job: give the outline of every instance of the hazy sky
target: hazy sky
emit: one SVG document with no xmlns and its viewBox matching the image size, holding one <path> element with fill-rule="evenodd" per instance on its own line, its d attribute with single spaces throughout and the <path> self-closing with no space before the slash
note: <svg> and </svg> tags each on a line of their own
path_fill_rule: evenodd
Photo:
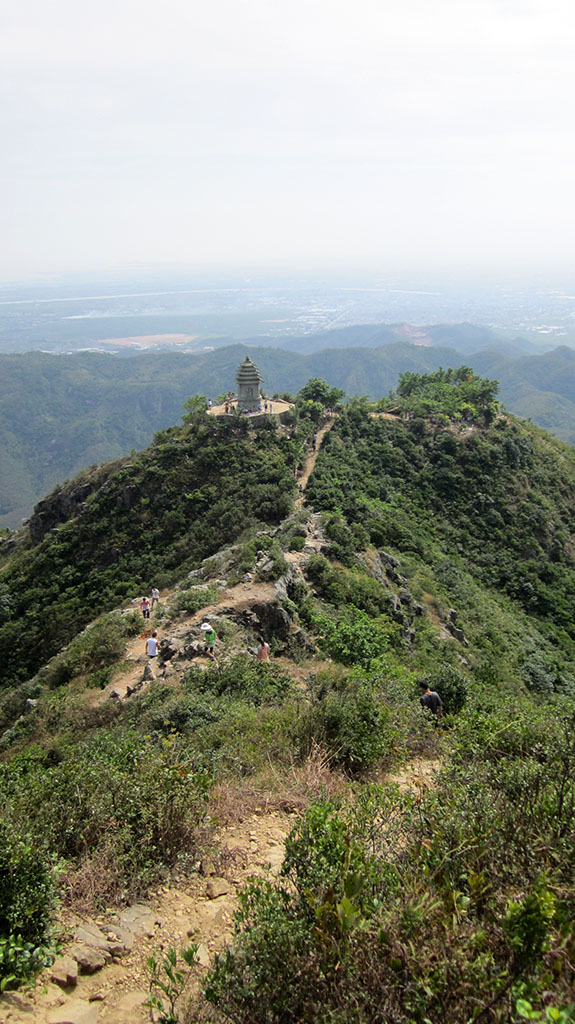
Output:
<svg viewBox="0 0 575 1024">
<path fill-rule="evenodd" d="M 97 0 L 17 0 L 0 14 L 0 188 L 4 242 L 0 270 L 3 279 L 34 272 L 107 266 L 125 261 L 287 265 L 306 267 L 361 265 L 372 268 L 481 270 L 574 269 L 575 221 L 575 11 L 572 0 L 201 0 Z"/>
</svg>

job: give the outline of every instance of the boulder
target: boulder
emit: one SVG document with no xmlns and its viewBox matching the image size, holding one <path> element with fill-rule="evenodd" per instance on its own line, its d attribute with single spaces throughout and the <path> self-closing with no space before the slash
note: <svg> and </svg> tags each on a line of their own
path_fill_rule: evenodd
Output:
<svg viewBox="0 0 575 1024">
<path fill-rule="evenodd" d="M 75 928 L 74 936 L 77 941 L 83 944 L 92 946 L 104 950 L 108 948 L 108 941 L 106 936 L 97 925 L 86 923 Z"/>
<path fill-rule="evenodd" d="M 211 901 L 221 896 L 228 894 L 233 888 L 232 884 L 220 877 L 215 876 L 206 883 L 206 894 Z"/>
<path fill-rule="evenodd" d="M 200 640 L 186 643 L 179 656 L 179 657 L 184 659 L 187 660 L 204 655 L 205 646 Z"/>
<path fill-rule="evenodd" d="M 259 629 L 265 637 L 272 637 L 281 641 L 287 640 L 290 634 L 291 628 L 291 619 L 287 612 L 277 603 L 272 602 L 268 603 L 260 603 L 252 605 L 252 610 L 257 618 L 259 625 Z"/>
<path fill-rule="evenodd" d="M 396 569 L 400 564 L 399 560 L 392 556 L 388 553 L 382 550 L 381 549 L 378 553 L 381 560 L 384 565 L 388 568 L 392 569 Z"/>
<path fill-rule="evenodd" d="M 145 934 L 153 930 L 154 926 L 158 923 L 158 919 L 153 910 L 145 904 L 140 904 L 136 903 L 121 912 L 118 916 L 118 923 L 123 927 L 129 929 L 134 935 Z M 115 924 L 110 927 L 114 928 Z"/>
<path fill-rule="evenodd" d="M 50 973 L 51 980 L 61 987 L 76 986 L 78 975 L 78 965 L 75 959 L 69 956 L 63 956 L 57 958 L 52 965 Z"/>
<path fill-rule="evenodd" d="M 111 954 L 107 951 L 80 943 L 72 947 L 70 951 L 70 955 L 77 962 L 79 970 L 81 974 L 92 974 L 102 969 L 111 959 Z"/>
<path fill-rule="evenodd" d="M 404 616 L 399 598 L 395 595 L 391 595 L 389 602 L 389 613 L 393 620 L 402 625 L 404 621 Z"/>
<path fill-rule="evenodd" d="M 142 989 L 129 992 L 122 996 L 118 1003 L 118 1009 L 121 1015 L 132 1015 L 141 1010 L 144 1004 L 149 997 L 149 993 Z M 130 1020 L 135 1019 L 130 1016 Z M 141 1017 L 138 1015 L 138 1021 Z"/>
<path fill-rule="evenodd" d="M 304 651 L 309 654 L 315 654 L 318 650 L 317 646 L 312 642 L 303 629 L 299 628 L 291 633 L 289 640 L 290 646 L 294 646 L 299 650 Z"/>
<path fill-rule="evenodd" d="M 34 513 L 29 521 L 30 537 L 34 543 L 39 543 L 46 534 L 52 530 L 59 524 L 71 518 L 83 509 L 85 500 L 88 496 L 97 486 L 97 479 L 87 483 L 83 483 L 75 487 L 71 486 L 54 492 L 35 506 Z"/>
<path fill-rule="evenodd" d="M 79 999 L 68 1000 L 63 1006 L 50 1010 L 46 1018 L 47 1024 L 97 1024 L 99 1013 L 99 1007 L 92 1003 Z"/>
<path fill-rule="evenodd" d="M 161 661 L 166 662 L 177 656 L 181 653 L 183 646 L 182 641 L 173 636 L 169 638 L 163 638 L 161 642 L 160 655 Z"/>
</svg>

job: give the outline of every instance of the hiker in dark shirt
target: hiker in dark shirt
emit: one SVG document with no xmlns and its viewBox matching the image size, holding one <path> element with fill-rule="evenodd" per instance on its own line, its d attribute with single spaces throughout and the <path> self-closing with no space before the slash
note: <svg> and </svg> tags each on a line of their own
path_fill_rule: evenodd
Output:
<svg viewBox="0 0 575 1024">
<path fill-rule="evenodd" d="M 431 690 L 427 681 L 422 679 L 419 683 L 421 690 L 420 702 L 423 708 L 429 709 L 439 719 L 443 718 L 443 707 L 441 698 L 437 692 Z"/>
</svg>

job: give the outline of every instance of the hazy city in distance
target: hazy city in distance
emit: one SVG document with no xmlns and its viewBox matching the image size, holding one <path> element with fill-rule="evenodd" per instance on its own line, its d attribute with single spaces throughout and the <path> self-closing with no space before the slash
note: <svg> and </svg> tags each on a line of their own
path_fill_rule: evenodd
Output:
<svg viewBox="0 0 575 1024">
<path fill-rule="evenodd" d="M 523 342 L 530 351 L 541 351 L 561 345 L 575 346 L 575 289 L 559 283 L 465 283 L 457 280 L 370 274 L 266 275 L 262 273 L 207 273 L 178 270 L 144 269 L 97 275 L 64 275 L 18 283 L 0 283 L 0 352 L 35 351 L 69 352 L 92 347 L 122 353 L 154 347 L 202 351 L 215 340 L 257 342 L 278 345 L 294 336 L 317 334 L 359 324 L 403 324 L 416 325 L 469 323 L 491 328 Z M 425 344 L 415 332 L 404 340 Z"/>
</svg>

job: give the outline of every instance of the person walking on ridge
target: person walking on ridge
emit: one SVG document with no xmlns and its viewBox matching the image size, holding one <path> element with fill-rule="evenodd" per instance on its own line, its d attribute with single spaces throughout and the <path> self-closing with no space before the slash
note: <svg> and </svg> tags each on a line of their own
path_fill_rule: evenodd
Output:
<svg viewBox="0 0 575 1024">
<path fill-rule="evenodd" d="M 270 662 L 270 646 L 268 645 L 263 637 L 260 637 L 256 655 L 257 660 L 263 662 Z"/>
<path fill-rule="evenodd" d="M 157 639 L 157 632 L 154 630 L 150 638 L 149 636 L 146 641 L 146 648 L 145 652 L 148 658 L 154 658 L 158 656 L 159 647 L 159 643 Z"/>
<path fill-rule="evenodd" d="M 418 682 L 421 690 L 420 702 L 422 707 L 429 710 L 439 720 L 443 718 L 443 704 L 441 698 L 437 692 L 431 690 L 427 680 L 423 679 Z"/>
<path fill-rule="evenodd" d="M 159 601 L 160 596 L 159 591 L 156 587 L 153 587 L 151 593 L 151 611 L 153 612 Z"/>
</svg>

